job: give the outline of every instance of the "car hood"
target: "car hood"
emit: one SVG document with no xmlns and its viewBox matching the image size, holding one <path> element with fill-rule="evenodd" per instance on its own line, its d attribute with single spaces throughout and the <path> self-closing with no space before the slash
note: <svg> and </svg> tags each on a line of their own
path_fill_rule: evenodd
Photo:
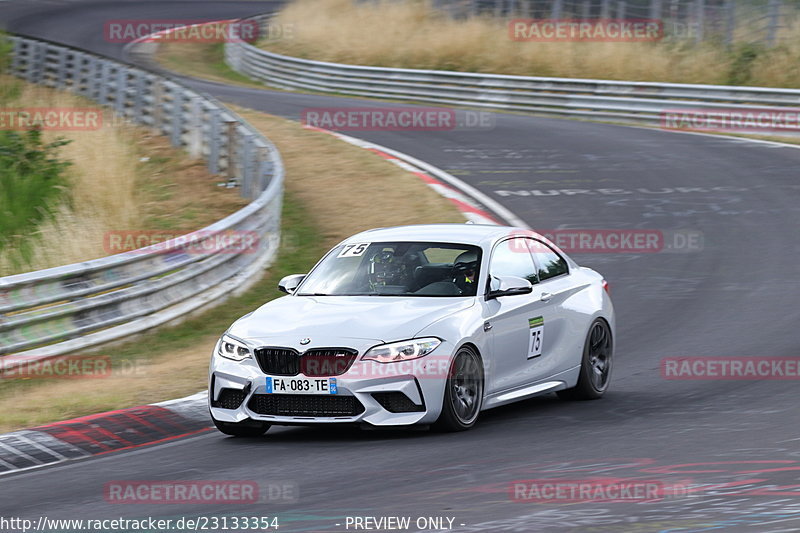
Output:
<svg viewBox="0 0 800 533">
<path fill-rule="evenodd" d="M 342 339 L 360 339 L 381 342 L 388 342 L 413 338 L 416 333 L 438 320 L 474 305 L 475 298 L 364 296 L 287 296 L 269 302 L 252 313 L 241 318 L 230 327 L 229 333 L 244 340 L 299 348 L 299 339 L 310 338 L 312 342 L 303 348 L 328 345 L 341 345 Z"/>
</svg>

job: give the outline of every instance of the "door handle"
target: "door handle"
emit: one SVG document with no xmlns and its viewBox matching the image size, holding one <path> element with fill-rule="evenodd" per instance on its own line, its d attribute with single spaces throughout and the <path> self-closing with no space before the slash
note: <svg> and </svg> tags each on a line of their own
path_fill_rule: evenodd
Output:
<svg viewBox="0 0 800 533">
<path fill-rule="evenodd" d="M 546 302 L 550 300 L 553 296 L 553 294 L 545 292 L 541 294 L 540 299 L 542 301 Z"/>
</svg>

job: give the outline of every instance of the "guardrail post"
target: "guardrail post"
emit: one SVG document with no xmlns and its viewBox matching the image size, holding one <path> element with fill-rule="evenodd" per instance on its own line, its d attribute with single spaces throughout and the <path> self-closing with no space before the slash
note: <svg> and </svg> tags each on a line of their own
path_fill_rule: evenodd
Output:
<svg viewBox="0 0 800 533">
<path fill-rule="evenodd" d="M 64 48 L 59 48 L 58 53 L 58 64 L 56 74 L 56 84 L 55 84 L 58 89 L 63 89 L 65 84 L 66 72 L 67 54 L 68 50 Z"/>
<path fill-rule="evenodd" d="M 98 100 L 101 105 L 106 105 L 108 102 L 108 88 L 110 81 L 110 65 L 108 61 L 104 60 L 100 60 L 100 75 L 98 80 L 99 84 L 99 89 Z"/>
<path fill-rule="evenodd" d="M 222 141 L 220 133 L 221 119 L 221 110 L 215 106 L 210 110 L 209 115 L 210 119 L 208 141 L 209 145 L 208 166 L 209 173 L 218 174 L 220 170 L 220 148 Z"/>
<path fill-rule="evenodd" d="M 770 0 L 768 6 L 768 25 L 766 42 L 769 47 L 774 46 L 776 40 L 779 23 L 781 7 L 781 0 Z"/>
<path fill-rule="evenodd" d="M 733 45 L 736 24 L 735 13 L 735 5 L 734 0 L 726 0 L 724 6 L 724 10 L 726 22 L 725 39 L 726 46 L 729 48 Z"/>
<path fill-rule="evenodd" d="M 164 88 L 164 81 L 158 78 L 153 81 L 152 88 L 152 109 L 151 113 L 152 119 L 152 126 L 157 134 L 161 134 L 163 130 L 163 106 L 165 89 Z"/>
<path fill-rule="evenodd" d="M 266 189 L 269 182 L 269 177 L 272 172 L 272 165 L 269 148 L 266 147 L 259 150 L 258 179 L 258 193 L 262 192 Z"/>
<path fill-rule="evenodd" d="M 602 0 L 601 7 L 601 13 L 600 18 L 605 19 L 609 19 L 610 17 L 610 1 L 612 0 Z"/>
<path fill-rule="evenodd" d="M 235 70 L 239 70 L 241 67 L 241 48 L 239 43 L 234 40 L 229 42 L 224 45 L 225 59 L 228 64 Z"/>
<path fill-rule="evenodd" d="M 40 78 L 38 82 L 40 84 L 50 88 L 56 88 L 56 86 L 59 64 L 59 50 L 55 48 L 55 60 L 53 64 L 49 63 L 50 49 L 50 45 L 45 45 L 41 55 L 41 67 Z"/>
<path fill-rule="evenodd" d="M 183 107 L 183 91 L 173 90 L 172 105 L 170 139 L 173 146 L 180 146 L 182 143 L 182 127 Z"/>
<path fill-rule="evenodd" d="M 189 136 L 187 149 L 191 158 L 201 158 L 202 152 L 203 114 L 199 96 L 194 96 L 190 98 L 189 122 Z"/>
<path fill-rule="evenodd" d="M 36 60 L 35 65 L 35 83 L 45 83 L 46 61 L 48 47 L 48 43 L 41 43 L 37 48 Z"/>
<path fill-rule="evenodd" d="M 242 158 L 243 166 L 242 173 L 241 196 L 247 198 L 252 197 L 253 181 L 253 176 L 255 168 L 254 139 L 252 135 L 245 135 L 243 139 L 243 151 Z"/>
<path fill-rule="evenodd" d="M 97 66 L 98 61 L 97 57 L 90 55 L 87 59 L 85 84 L 78 93 L 88 98 L 92 98 L 95 94 L 95 88 L 97 84 L 97 75 L 98 71 Z"/>
<path fill-rule="evenodd" d="M 551 10 L 551 19 L 560 19 L 562 16 L 563 5 L 562 4 L 562 0 L 554 0 Z"/>
<path fill-rule="evenodd" d="M 81 88 L 84 78 L 84 64 L 86 61 L 86 54 L 79 52 L 73 52 L 73 66 L 71 76 L 71 84 L 70 88 L 73 93 L 80 94 L 81 92 Z"/>
<path fill-rule="evenodd" d="M 695 39 L 697 43 L 702 42 L 704 38 L 705 12 L 705 0 L 696 0 L 695 7 L 695 18 L 696 34 Z"/>
<path fill-rule="evenodd" d="M 144 73 L 139 70 L 133 70 L 134 82 L 134 93 L 132 113 L 132 118 L 140 123 L 142 120 L 142 111 L 145 86 L 145 82 Z"/>
<path fill-rule="evenodd" d="M 235 159 L 236 161 L 236 121 L 232 120 L 225 121 L 226 141 L 226 173 L 229 180 L 234 179 L 236 176 Z"/>
<path fill-rule="evenodd" d="M 587 21 L 591 19 L 591 11 L 592 5 L 590 0 L 584 0 L 581 7 L 581 18 L 583 21 Z"/>
<path fill-rule="evenodd" d="M 117 75 L 116 88 L 115 109 L 116 113 L 122 117 L 126 116 L 127 86 L 127 75 L 128 77 L 127 69 L 123 68 L 118 68 Z"/>
<path fill-rule="evenodd" d="M 651 0 L 650 8 L 649 13 L 649 18 L 653 20 L 657 20 L 661 19 L 662 15 L 662 0 Z"/>
<path fill-rule="evenodd" d="M 28 57 L 27 81 L 31 83 L 37 83 L 40 79 L 40 70 L 42 67 L 43 58 L 41 52 L 46 45 L 40 42 L 33 42 L 30 46 Z"/>
<path fill-rule="evenodd" d="M 519 0 L 509 0 L 509 10 L 507 14 L 509 16 L 516 17 L 520 16 L 521 12 L 520 6 L 519 4 Z M 450 7 L 450 13 L 451 17 L 455 14 L 455 6 Z"/>
</svg>

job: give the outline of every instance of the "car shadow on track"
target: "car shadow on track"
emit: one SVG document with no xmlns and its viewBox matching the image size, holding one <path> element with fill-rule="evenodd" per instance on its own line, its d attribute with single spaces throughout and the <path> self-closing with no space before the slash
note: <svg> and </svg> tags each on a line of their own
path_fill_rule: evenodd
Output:
<svg viewBox="0 0 800 533">
<path fill-rule="evenodd" d="M 481 434 L 496 431 L 502 426 L 524 424 L 540 424 L 544 422 L 562 422 L 566 419 L 585 420 L 589 423 L 602 425 L 618 417 L 614 412 L 619 405 L 618 401 L 625 396 L 609 394 L 604 400 L 585 402 L 564 402 L 553 394 L 537 397 L 489 410 L 483 413 L 477 425 L 465 433 L 453 434 L 439 431 L 432 427 L 424 426 L 409 426 L 398 428 L 367 428 L 355 425 L 303 426 L 273 426 L 264 436 L 249 438 L 223 438 L 225 443 L 234 446 L 245 445 L 267 441 L 283 444 L 317 442 L 366 442 L 371 443 L 388 441 L 448 438 L 457 435 Z M 635 400 L 626 398 L 623 403 L 639 403 L 641 399 Z"/>
</svg>

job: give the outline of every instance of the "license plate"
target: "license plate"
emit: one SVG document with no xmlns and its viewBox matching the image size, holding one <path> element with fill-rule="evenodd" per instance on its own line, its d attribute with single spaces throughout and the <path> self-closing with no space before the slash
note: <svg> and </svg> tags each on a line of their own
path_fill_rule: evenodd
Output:
<svg viewBox="0 0 800 533">
<path fill-rule="evenodd" d="M 337 387 L 336 378 L 280 377 L 266 377 L 266 394 L 273 394 L 337 394 Z"/>
</svg>

